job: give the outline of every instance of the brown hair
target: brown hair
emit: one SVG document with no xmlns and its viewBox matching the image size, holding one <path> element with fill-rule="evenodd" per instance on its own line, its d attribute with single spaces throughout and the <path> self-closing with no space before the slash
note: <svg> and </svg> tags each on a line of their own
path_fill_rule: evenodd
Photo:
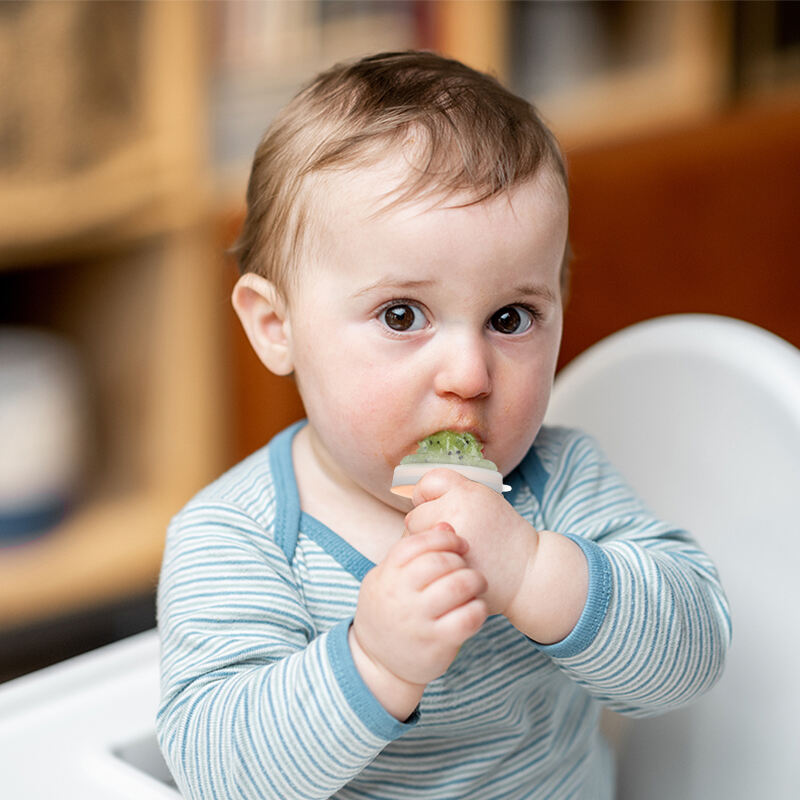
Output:
<svg viewBox="0 0 800 800">
<path fill-rule="evenodd" d="M 409 51 L 374 55 L 352 63 L 340 64 L 319 75 L 286 106 L 267 130 L 256 151 L 247 192 L 247 216 L 235 249 L 241 273 L 254 272 L 271 280 L 282 292 L 287 290 L 314 223 L 309 212 L 313 198 L 313 177 L 327 170 L 366 167 L 376 163 L 394 147 L 411 146 L 413 156 L 407 180 L 393 191 L 390 206 L 428 194 L 466 196 L 474 204 L 532 178 L 543 165 L 550 167 L 566 188 L 565 166 L 557 142 L 532 105 L 505 89 L 495 78 L 432 52 Z"/>
</svg>

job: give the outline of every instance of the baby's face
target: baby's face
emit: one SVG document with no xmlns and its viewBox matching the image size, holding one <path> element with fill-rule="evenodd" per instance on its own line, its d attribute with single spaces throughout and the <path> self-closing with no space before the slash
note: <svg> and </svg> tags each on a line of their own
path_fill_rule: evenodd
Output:
<svg viewBox="0 0 800 800">
<path fill-rule="evenodd" d="M 562 313 L 559 278 L 568 225 L 566 194 L 556 180 L 546 173 L 502 196 L 464 208 L 433 207 L 430 198 L 373 216 L 392 178 L 388 166 L 334 178 L 328 225 L 313 264 L 306 264 L 290 303 L 290 326 L 296 379 L 308 414 L 310 430 L 323 463 L 339 465 L 339 479 L 349 479 L 388 504 L 403 510 L 408 504 L 388 492 L 393 469 L 405 455 L 415 451 L 417 441 L 441 429 L 467 430 L 484 442 L 484 453 L 505 475 L 520 462 L 541 425 L 549 397 L 562 330 Z"/>
</svg>

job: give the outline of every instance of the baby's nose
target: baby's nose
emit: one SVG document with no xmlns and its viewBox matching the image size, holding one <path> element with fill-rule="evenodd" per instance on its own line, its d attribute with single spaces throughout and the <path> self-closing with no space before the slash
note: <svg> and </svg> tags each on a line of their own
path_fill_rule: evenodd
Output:
<svg viewBox="0 0 800 800">
<path fill-rule="evenodd" d="M 437 395 L 454 395 L 463 399 L 472 399 L 487 396 L 491 391 L 490 355 L 487 344 L 480 335 L 463 333 L 450 337 L 446 347 L 442 348 L 434 384 Z"/>
</svg>

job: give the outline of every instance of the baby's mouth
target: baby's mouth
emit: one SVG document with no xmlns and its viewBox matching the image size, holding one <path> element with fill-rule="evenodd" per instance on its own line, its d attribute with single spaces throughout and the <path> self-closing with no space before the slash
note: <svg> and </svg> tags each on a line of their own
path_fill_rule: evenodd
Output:
<svg viewBox="0 0 800 800">
<path fill-rule="evenodd" d="M 445 424 L 435 429 L 432 429 L 421 437 L 417 443 L 433 436 L 447 432 L 474 438 L 482 447 L 485 443 L 485 436 L 482 428 L 477 425 L 451 424 L 450 425 Z"/>
</svg>

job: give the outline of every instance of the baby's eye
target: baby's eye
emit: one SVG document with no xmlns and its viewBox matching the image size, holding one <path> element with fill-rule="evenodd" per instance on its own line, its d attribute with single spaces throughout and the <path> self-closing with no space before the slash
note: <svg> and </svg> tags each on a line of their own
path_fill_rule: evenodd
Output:
<svg viewBox="0 0 800 800">
<path fill-rule="evenodd" d="M 519 305 L 514 305 L 501 308 L 493 314 L 489 321 L 490 327 L 499 333 L 512 335 L 524 333 L 530 328 L 534 321 L 534 315 L 531 310 Z"/>
<path fill-rule="evenodd" d="M 393 331 L 402 332 L 410 332 L 420 330 L 425 327 L 427 321 L 423 312 L 416 306 L 406 303 L 398 303 L 384 309 L 381 313 L 381 318 L 384 324 Z"/>
</svg>

